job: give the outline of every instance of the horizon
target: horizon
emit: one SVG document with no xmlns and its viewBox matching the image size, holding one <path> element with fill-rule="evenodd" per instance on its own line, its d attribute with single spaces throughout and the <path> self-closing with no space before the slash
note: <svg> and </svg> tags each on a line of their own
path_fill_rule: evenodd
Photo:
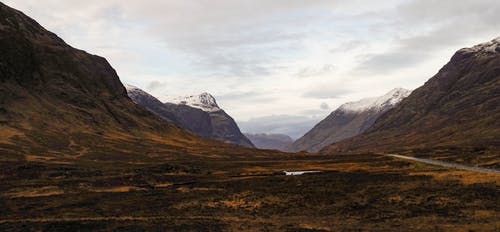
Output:
<svg viewBox="0 0 500 232">
<path fill-rule="evenodd" d="M 489 41 L 497 37 L 500 6 L 493 1 L 465 1 L 458 3 L 451 1 L 395 1 L 342 3 L 338 1 L 318 1 L 313 4 L 303 1 L 288 3 L 281 1 L 266 2 L 202 1 L 145 1 L 122 4 L 118 1 L 80 3 L 75 1 L 26 1 L 6 0 L 6 4 L 22 11 L 75 47 L 106 58 L 117 71 L 123 83 L 137 86 L 162 100 L 171 97 L 207 92 L 215 97 L 220 107 L 236 120 L 244 132 L 257 133 L 283 133 L 296 138 L 298 133 L 318 122 L 343 103 L 381 95 L 397 87 L 414 90 L 434 75 L 458 49 Z M 292 125 L 308 125 L 290 132 Z M 270 129 L 267 124 L 276 126 Z"/>
</svg>

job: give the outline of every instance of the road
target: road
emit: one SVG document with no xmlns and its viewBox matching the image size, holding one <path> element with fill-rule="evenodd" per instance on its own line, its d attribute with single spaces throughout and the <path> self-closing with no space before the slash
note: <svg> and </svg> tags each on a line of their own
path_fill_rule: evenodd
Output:
<svg viewBox="0 0 500 232">
<path fill-rule="evenodd" d="M 451 163 L 440 161 L 430 159 L 418 158 L 413 157 L 394 154 L 388 154 L 388 156 L 403 159 L 415 161 L 444 167 L 459 169 L 464 170 L 478 172 L 491 173 L 500 174 L 500 170 L 486 168 L 476 167 L 466 166 L 461 164 Z"/>
</svg>

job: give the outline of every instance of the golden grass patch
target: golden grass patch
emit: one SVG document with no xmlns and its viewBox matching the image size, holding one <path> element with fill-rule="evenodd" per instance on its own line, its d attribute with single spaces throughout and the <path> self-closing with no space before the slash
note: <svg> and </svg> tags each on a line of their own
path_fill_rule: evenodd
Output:
<svg viewBox="0 0 500 232">
<path fill-rule="evenodd" d="M 29 162 L 37 162 L 50 161 L 55 159 L 55 157 L 42 156 L 32 155 L 25 155 L 25 160 Z"/>
<path fill-rule="evenodd" d="M 329 231 L 333 231 L 332 229 L 327 227 L 315 225 L 308 223 L 306 224 L 299 224 L 299 227 L 303 228 L 301 229 L 312 230 L 316 230 Z"/>
<path fill-rule="evenodd" d="M 119 193 L 124 192 L 139 191 L 144 190 L 144 189 L 136 187 L 137 186 L 115 186 L 117 187 L 101 188 L 96 188 L 89 190 L 93 192 L 106 193 Z"/>
<path fill-rule="evenodd" d="M 45 197 L 59 195 L 65 194 L 63 190 L 56 186 L 43 186 L 45 187 L 35 188 L 13 189 L 4 194 L 8 197 L 11 198 L 28 198 L 41 197 Z"/>
<path fill-rule="evenodd" d="M 73 163 L 68 161 L 59 160 L 55 157 L 44 156 L 36 155 L 25 155 L 25 160 L 29 162 L 49 163 L 51 164 L 68 165 Z M 65 157 L 67 156 L 62 155 Z"/>
<path fill-rule="evenodd" d="M 427 176 L 431 176 L 438 180 L 456 180 L 468 185 L 472 184 L 489 183 L 493 183 L 500 186 L 500 175 L 493 173 L 487 173 L 477 172 L 458 170 L 449 170 L 451 171 L 439 172 L 424 172 L 410 173 L 410 175 L 415 176 L 423 175 Z"/>
<path fill-rule="evenodd" d="M 403 201 L 403 197 L 399 195 L 394 195 L 396 196 L 391 196 L 388 198 L 389 202 L 398 203 L 402 201 Z"/>
<path fill-rule="evenodd" d="M 159 184 L 155 184 L 154 187 L 157 188 L 167 188 L 173 186 L 173 183 L 157 183 Z"/>
<path fill-rule="evenodd" d="M 208 202 L 206 206 L 213 208 L 217 208 L 224 207 L 222 208 L 241 209 L 251 211 L 266 206 L 277 205 L 281 205 L 287 202 L 287 201 L 283 199 L 276 196 L 255 197 L 255 195 L 249 192 L 244 192 L 232 195 L 229 199 L 225 200 Z"/>
<path fill-rule="evenodd" d="M 175 190 L 182 192 L 186 192 L 203 191 L 222 191 L 223 189 L 218 188 L 214 188 L 198 187 L 191 187 L 193 188 L 185 187 L 180 187 Z"/>
<path fill-rule="evenodd" d="M 24 136 L 24 134 L 18 131 L 8 127 L 2 126 L 0 129 L 1 133 L 0 134 L 0 141 L 4 143 L 10 144 L 14 144 L 11 140 L 12 137 L 17 136 Z"/>
</svg>

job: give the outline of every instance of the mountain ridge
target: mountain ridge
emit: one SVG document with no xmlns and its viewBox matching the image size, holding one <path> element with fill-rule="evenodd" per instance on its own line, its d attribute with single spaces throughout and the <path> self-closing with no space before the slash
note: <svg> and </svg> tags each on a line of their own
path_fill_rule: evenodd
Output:
<svg viewBox="0 0 500 232">
<path fill-rule="evenodd" d="M 255 134 L 251 133 L 244 133 L 244 134 L 257 148 L 262 149 L 270 149 L 282 151 L 286 151 L 286 147 L 293 143 L 294 140 L 289 136 L 284 134 L 273 134 L 259 133 Z"/>
<path fill-rule="evenodd" d="M 415 149 L 434 149 L 447 147 L 451 149 L 472 148 L 492 150 L 499 150 L 500 144 L 498 140 L 500 136 L 500 80 L 500 39 L 496 38 L 491 41 L 471 47 L 458 50 L 440 70 L 422 86 L 418 88 L 397 106 L 389 111 L 382 117 L 374 123 L 373 127 L 365 133 L 350 139 L 345 140 L 326 148 L 322 152 L 327 153 L 373 151 L 401 151 Z"/>
<path fill-rule="evenodd" d="M 191 95 L 187 98 L 183 97 L 176 98 L 177 100 L 169 102 L 162 102 L 155 97 L 140 88 L 130 85 L 126 85 L 129 97 L 137 104 L 147 109 L 162 118 L 178 126 L 205 138 L 231 143 L 246 147 L 253 148 L 254 146 L 250 140 L 242 134 L 234 119 L 218 106 L 215 99 L 212 95 L 205 93 L 198 95 Z"/>
<path fill-rule="evenodd" d="M 340 106 L 324 119 L 317 124 L 303 136 L 285 149 L 294 152 L 303 151 L 316 152 L 333 143 L 359 134 L 370 128 L 378 117 L 396 105 L 412 92 L 402 88 L 396 88 L 381 96 L 362 99 L 357 101 L 345 103 Z"/>
<path fill-rule="evenodd" d="M 180 154 L 186 152 L 199 153 L 201 147 L 224 147 L 224 144 L 206 140 L 166 122 L 131 101 L 116 72 L 106 59 L 72 47 L 61 39 L 21 12 L 0 3 L 0 131 L 0 151 L 4 154 L 0 159 L 11 161 L 27 159 L 30 155 L 43 155 L 62 162 L 76 162 L 81 159 L 104 160 L 114 159 L 121 160 L 135 160 L 141 157 L 132 154 L 142 154 L 147 146 L 157 146 L 150 152 L 160 152 L 166 154 Z"/>
<path fill-rule="evenodd" d="M 179 105 L 185 105 L 202 110 L 209 113 L 214 112 L 220 111 L 222 110 L 218 105 L 215 98 L 210 94 L 206 92 L 203 92 L 203 93 L 196 95 L 180 96 L 172 98 L 166 99 L 165 104 L 166 102 Z"/>
</svg>

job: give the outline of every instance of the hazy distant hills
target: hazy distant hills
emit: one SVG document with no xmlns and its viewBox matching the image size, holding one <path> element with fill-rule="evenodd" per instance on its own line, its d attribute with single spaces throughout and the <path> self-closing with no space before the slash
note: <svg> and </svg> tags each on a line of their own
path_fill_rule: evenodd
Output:
<svg viewBox="0 0 500 232">
<path fill-rule="evenodd" d="M 293 139 L 287 135 L 281 134 L 264 134 L 266 133 L 255 134 L 245 133 L 245 135 L 257 148 L 264 149 L 272 149 L 277 150 L 284 151 L 286 147 L 291 145 L 293 143 Z"/>
<path fill-rule="evenodd" d="M 148 93 L 134 86 L 126 85 L 129 97 L 136 103 L 154 113 L 162 118 L 194 133 L 203 137 L 248 147 L 254 147 L 251 141 L 243 135 L 234 120 L 218 106 L 214 97 L 207 93 L 183 97 L 179 97 L 172 99 L 168 102 L 163 103 Z"/>
<path fill-rule="evenodd" d="M 295 152 L 302 151 L 316 152 L 328 145 L 359 134 L 365 131 L 372 126 L 376 119 L 380 117 L 384 113 L 398 104 L 403 99 L 409 95 L 411 91 L 400 88 L 392 90 L 383 96 L 363 99 L 359 101 L 346 103 L 339 107 L 307 133 L 292 144 L 286 147 L 286 150 Z"/>
<path fill-rule="evenodd" d="M 473 47 L 459 50 L 441 70 L 421 87 L 415 90 L 399 104 L 379 118 L 367 132 L 354 138 L 345 140 L 324 149 L 324 153 L 355 151 L 383 151 L 417 149 L 431 149 L 439 147 L 448 147 L 452 149 L 463 147 L 471 147 L 475 150 L 499 150 L 500 144 L 500 37 L 488 42 Z"/>
</svg>

